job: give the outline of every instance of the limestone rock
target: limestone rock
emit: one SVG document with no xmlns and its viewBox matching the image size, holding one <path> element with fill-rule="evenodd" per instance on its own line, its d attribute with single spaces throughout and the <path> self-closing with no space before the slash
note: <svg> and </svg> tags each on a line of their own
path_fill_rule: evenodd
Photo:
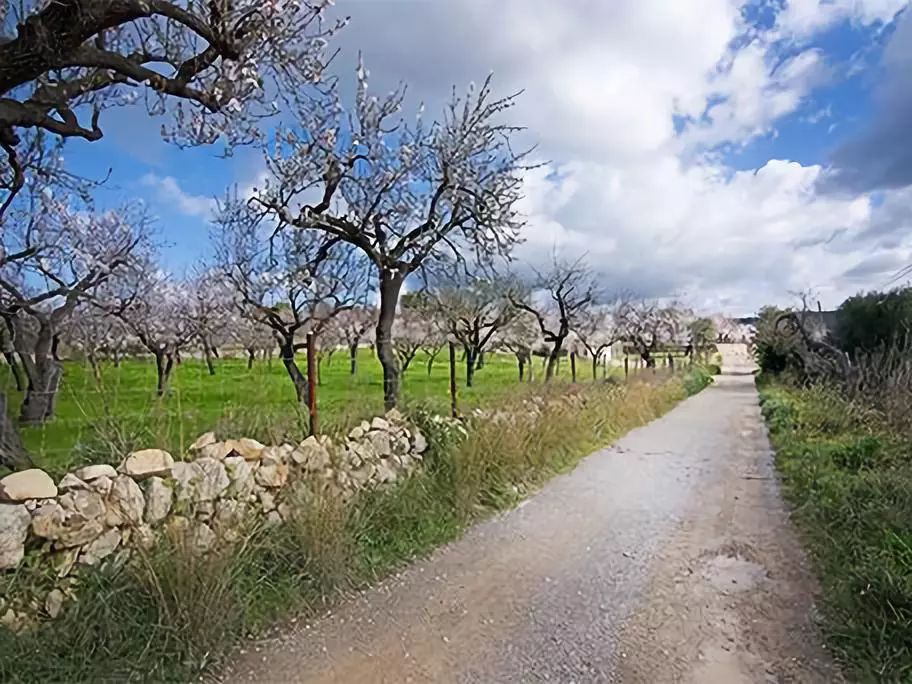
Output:
<svg viewBox="0 0 912 684">
<path fill-rule="evenodd" d="M 112 479 L 117 476 L 117 472 L 113 466 L 106 464 L 100 464 L 96 465 L 90 465 L 77 469 L 73 474 L 77 477 L 85 482 L 91 482 L 96 479 L 104 477 Z"/>
<path fill-rule="evenodd" d="M 427 440 L 419 430 L 415 429 L 413 436 L 413 445 L 414 451 L 418 454 L 423 454 L 427 450 L 428 446 Z"/>
<path fill-rule="evenodd" d="M 255 474 L 255 481 L 263 487 L 276 488 L 284 486 L 287 482 L 289 469 L 286 464 L 272 462 L 268 463 L 263 462 L 257 470 Z"/>
<path fill-rule="evenodd" d="M 180 503 L 190 501 L 195 497 L 195 493 L 198 482 L 203 478 L 203 472 L 201 467 L 195 462 L 176 462 L 172 468 L 171 476 L 174 481 L 174 485 L 176 501 Z"/>
<path fill-rule="evenodd" d="M 138 484 L 130 476 L 122 475 L 115 479 L 106 502 L 106 521 L 109 526 L 130 525 L 136 525 L 142 522 L 145 505 L 143 494 Z"/>
<path fill-rule="evenodd" d="M 59 492 L 65 492 L 76 489 L 88 489 L 88 484 L 72 473 L 67 473 L 60 481 L 57 486 Z"/>
<path fill-rule="evenodd" d="M 385 431 L 387 432 L 391 429 L 391 425 L 387 420 L 383 418 L 378 416 L 373 418 L 370 425 L 373 430 Z"/>
<path fill-rule="evenodd" d="M 144 550 L 149 550 L 154 546 L 156 539 L 155 534 L 151 527 L 147 524 L 142 524 L 130 529 L 130 539 L 135 546 Z M 126 543 L 126 535 L 123 542 Z"/>
<path fill-rule="evenodd" d="M 47 539 L 55 540 L 60 537 L 63 531 L 65 518 L 65 512 L 62 506 L 56 502 L 49 502 L 37 508 L 32 514 L 31 520 L 32 532 L 36 537 Z"/>
<path fill-rule="evenodd" d="M 281 446 L 266 446 L 261 453 L 261 464 L 265 465 L 286 463 L 288 459 L 288 453 Z"/>
<path fill-rule="evenodd" d="M 173 490 L 161 477 L 153 476 L 146 481 L 145 486 L 145 500 L 144 521 L 150 524 L 158 524 L 167 516 L 170 511 L 172 506 Z"/>
<path fill-rule="evenodd" d="M 40 469 L 30 469 L 16 472 L 0 479 L 0 502 L 8 502 L 12 503 L 23 502 L 30 499 L 41 499 L 57 497 L 57 488 L 50 476 Z"/>
<path fill-rule="evenodd" d="M 136 480 L 141 480 L 153 476 L 169 476 L 174 462 L 173 458 L 168 452 L 158 449 L 144 449 L 130 454 L 119 467 L 120 471 Z"/>
<path fill-rule="evenodd" d="M 78 557 L 80 551 L 79 547 L 72 547 L 53 553 L 49 558 L 51 566 L 55 570 L 57 578 L 64 578 L 70 573 L 74 566 Z"/>
<path fill-rule="evenodd" d="M 116 470 L 115 475 L 111 477 L 105 476 L 101 476 L 91 480 L 89 483 L 90 488 L 105 497 L 109 494 L 113 483 L 113 478 L 116 477 Z"/>
<path fill-rule="evenodd" d="M 234 452 L 232 446 L 227 442 L 218 442 L 202 447 L 199 452 L 199 456 L 203 457 L 212 458 L 216 460 L 222 460 Z"/>
<path fill-rule="evenodd" d="M 243 438 L 238 440 L 228 440 L 224 443 L 230 446 L 230 449 L 240 456 L 247 460 L 259 460 L 266 446 L 256 440 L 248 438 Z"/>
<path fill-rule="evenodd" d="M 190 445 L 188 449 L 191 453 L 200 452 L 205 447 L 216 444 L 217 440 L 214 432 L 209 431 L 201 435 Z"/>
<path fill-rule="evenodd" d="M 240 499 L 246 499 L 253 491 L 255 485 L 253 468 L 242 456 L 230 456 L 225 459 L 224 463 L 230 482 L 228 493 L 235 496 Z"/>
<path fill-rule="evenodd" d="M 365 433 L 362 427 L 357 426 L 351 430 L 348 435 L 349 439 L 356 441 L 362 439 Z"/>
<path fill-rule="evenodd" d="M 218 539 L 215 533 L 209 525 L 203 522 L 198 522 L 190 526 L 186 540 L 192 550 L 198 553 L 204 553 L 210 550 Z"/>
<path fill-rule="evenodd" d="M 62 611 L 64 600 L 64 593 L 58 589 L 52 589 L 45 598 L 44 607 L 45 611 L 49 617 L 53 619 L 58 617 Z"/>
<path fill-rule="evenodd" d="M 213 523 L 214 529 L 219 536 L 227 541 L 236 541 L 239 537 L 245 511 L 244 505 L 237 501 L 232 499 L 224 499 L 217 502 L 213 519 Z"/>
<path fill-rule="evenodd" d="M 87 489 L 88 490 L 76 490 L 68 493 L 59 498 L 59 502 L 69 516 L 74 511 L 87 520 L 104 517 L 106 511 L 103 496 L 95 491 Z"/>
<path fill-rule="evenodd" d="M 95 565 L 112 554 L 121 542 L 122 538 L 121 532 L 117 529 L 111 528 L 83 548 L 83 552 L 80 558 L 81 562 L 88 565 Z"/>
<path fill-rule="evenodd" d="M 31 520 L 31 516 L 25 506 L 19 505 L 0 504 L 0 570 L 15 568 L 24 557 L 24 546 Z"/>
<path fill-rule="evenodd" d="M 258 493 L 258 497 L 262 510 L 267 513 L 276 509 L 275 497 L 271 492 L 263 490 Z"/>
<path fill-rule="evenodd" d="M 314 436 L 310 436 L 299 444 L 299 445 L 291 454 L 291 459 L 309 472 L 317 472 L 329 465 L 331 458 L 328 450 L 325 445 L 319 442 Z"/>
<path fill-rule="evenodd" d="M 384 483 L 391 483 L 397 481 L 397 474 L 395 470 L 386 459 L 380 461 L 377 467 L 377 472 L 376 477 L 379 482 Z"/>
<path fill-rule="evenodd" d="M 77 547 L 92 541 L 104 532 L 104 506 L 97 501 L 79 499 L 79 507 L 91 515 L 87 516 L 78 510 L 73 494 L 91 494 L 98 498 L 96 492 L 79 491 L 62 496 L 59 502 L 48 502 L 36 509 L 32 516 L 32 533 L 37 537 L 55 541 L 55 549 Z"/>
<path fill-rule="evenodd" d="M 200 458 L 195 462 L 201 472 L 201 476 L 196 485 L 195 497 L 198 502 L 212 501 L 219 497 L 228 487 L 230 483 L 224 463 L 211 458 Z"/>
<path fill-rule="evenodd" d="M 267 514 L 265 523 L 267 527 L 273 527 L 281 524 L 283 521 L 281 516 L 277 510 L 273 510 Z"/>
<path fill-rule="evenodd" d="M 390 438 L 390 434 L 386 431 L 376 429 L 367 434 L 367 438 L 377 455 L 381 457 L 389 456 L 392 452 L 392 447 Z"/>
<path fill-rule="evenodd" d="M 398 409 L 394 408 L 386 412 L 385 416 L 388 421 L 392 423 L 398 423 L 403 422 L 404 418 L 401 412 Z"/>
</svg>

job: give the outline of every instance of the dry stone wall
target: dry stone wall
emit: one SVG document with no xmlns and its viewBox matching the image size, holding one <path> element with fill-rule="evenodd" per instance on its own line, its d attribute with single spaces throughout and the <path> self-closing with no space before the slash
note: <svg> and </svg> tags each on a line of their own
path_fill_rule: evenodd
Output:
<svg viewBox="0 0 912 684">
<path fill-rule="evenodd" d="M 176 460 L 168 452 L 153 448 L 130 453 L 117 468 L 104 464 L 85 466 L 65 475 L 56 484 L 46 472 L 36 469 L 17 472 L 0 479 L 0 572 L 15 572 L 27 559 L 49 569 L 57 579 L 53 588 L 40 600 L 24 607 L 0 596 L 0 624 L 19 630 L 34 620 L 37 613 L 56 618 L 65 602 L 74 596 L 79 566 L 125 562 L 136 548 L 150 549 L 162 534 L 180 535 L 201 554 L 220 542 L 236 539 L 242 521 L 253 515 L 262 517 L 267 524 L 278 524 L 292 512 L 286 496 L 295 482 L 306 481 L 347 500 L 360 491 L 394 483 L 419 467 L 428 446 L 424 435 L 395 410 L 355 427 L 345 439 L 335 444 L 328 438 L 309 437 L 298 444 L 265 445 L 248 438 L 219 441 L 212 431 L 200 436 L 189 448 L 189 460 Z"/>
</svg>

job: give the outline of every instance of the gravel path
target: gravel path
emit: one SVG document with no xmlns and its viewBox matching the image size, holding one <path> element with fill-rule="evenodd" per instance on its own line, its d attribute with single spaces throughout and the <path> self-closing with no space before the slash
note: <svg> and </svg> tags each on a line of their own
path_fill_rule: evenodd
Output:
<svg viewBox="0 0 912 684">
<path fill-rule="evenodd" d="M 301 624 L 271 640 L 246 644 L 224 674 L 229 681 L 364 682 L 722 682 L 834 682 L 840 678 L 822 646 L 812 620 L 815 586 L 780 497 L 746 354 L 741 346 L 725 349 L 726 372 L 714 385 L 661 418 L 585 459 L 573 473 L 552 480 L 543 490 L 516 509 L 471 529 L 463 538 L 310 624 Z"/>
</svg>

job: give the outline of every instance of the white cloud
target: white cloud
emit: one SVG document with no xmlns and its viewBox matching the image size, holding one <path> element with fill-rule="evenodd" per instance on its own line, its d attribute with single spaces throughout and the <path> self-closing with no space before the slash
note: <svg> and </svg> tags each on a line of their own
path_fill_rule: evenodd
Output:
<svg viewBox="0 0 912 684">
<path fill-rule="evenodd" d="M 814 34 L 832 27 L 842 21 L 850 21 L 858 25 L 869 26 L 879 23 L 889 23 L 899 11 L 908 6 L 908 0 L 788 0 L 786 8 L 777 15 L 776 33 L 783 38 L 801 40 L 806 39 Z"/>
<path fill-rule="evenodd" d="M 181 188 L 176 178 L 172 176 L 162 176 L 152 173 L 147 173 L 140 180 L 140 184 L 153 190 L 158 201 L 171 209 L 183 214 L 209 220 L 216 208 L 216 202 L 214 198 L 205 196 L 188 194 Z"/>
</svg>

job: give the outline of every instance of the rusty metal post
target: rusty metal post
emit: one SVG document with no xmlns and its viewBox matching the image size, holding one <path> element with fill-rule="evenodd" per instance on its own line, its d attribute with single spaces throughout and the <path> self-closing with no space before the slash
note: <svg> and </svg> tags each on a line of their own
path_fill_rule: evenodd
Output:
<svg viewBox="0 0 912 684">
<path fill-rule="evenodd" d="M 454 342 L 449 342 L 449 361 L 450 383 L 451 414 L 453 418 L 458 418 L 457 386 L 456 369 L 456 348 Z"/>
<path fill-rule="evenodd" d="M 307 362 L 307 375 L 308 385 L 307 400 L 310 423 L 310 434 L 315 436 L 319 435 L 319 426 L 316 389 L 317 383 L 316 352 L 316 340 L 313 333 L 309 333 L 306 340 Z"/>
</svg>

